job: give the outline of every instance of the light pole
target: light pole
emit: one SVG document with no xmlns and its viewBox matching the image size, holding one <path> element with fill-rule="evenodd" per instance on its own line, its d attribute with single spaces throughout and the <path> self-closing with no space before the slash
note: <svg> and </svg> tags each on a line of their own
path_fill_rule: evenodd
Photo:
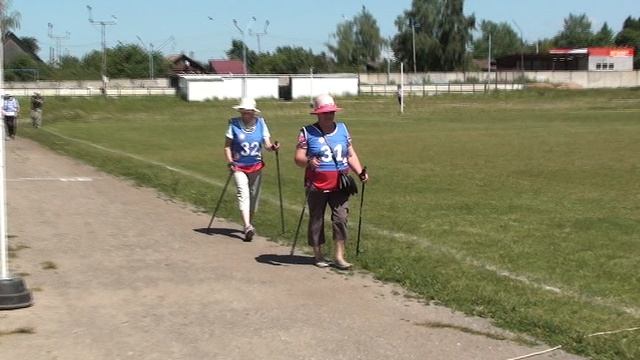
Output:
<svg viewBox="0 0 640 360">
<path fill-rule="evenodd" d="M 520 65 L 522 74 L 524 77 L 524 57 L 523 53 L 524 45 L 524 41 L 522 29 L 520 27 L 516 22 L 517 21 L 513 20 L 512 21 L 517 28 L 520 34 L 521 44 L 520 54 L 521 56 Z"/>
<path fill-rule="evenodd" d="M 32 297 L 31 292 L 27 289 L 24 280 L 20 277 L 10 276 L 8 266 L 8 250 L 7 227 L 6 200 L 5 161 L 5 142 L 3 138 L 0 138 L 0 237 L 0 310 L 7 310 L 27 307 L 32 305 Z M 4 51 L 4 30 L 0 24 L 0 96 L 4 96 L 4 65 L 3 61 Z M 0 18 L 3 18 L 5 11 L 5 2 L 0 0 Z M 0 125 L 3 137 L 5 132 L 5 126 L 3 121 Z"/>
<path fill-rule="evenodd" d="M 256 17 L 254 16 L 246 23 L 244 30 L 238 25 L 238 21 L 235 19 L 233 19 L 234 26 L 238 29 L 242 37 L 243 47 L 243 72 L 244 72 L 243 76 L 242 97 L 246 97 L 246 76 L 248 72 L 247 67 L 246 52 L 247 48 L 245 40 L 245 33 L 250 30 L 251 23 L 256 21 Z"/>
<path fill-rule="evenodd" d="M 267 35 L 267 29 L 270 23 L 269 20 L 266 20 L 265 22 L 264 29 L 262 33 L 254 33 L 250 30 L 249 29 L 249 34 L 251 35 L 255 35 L 257 39 L 258 51 L 258 53 L 261 53 L 261 48 L 260 37 L 264 35 Z"/>
<path fill-rule="evenodd" d="M 106 26 L 111 25 L 117 24 L 117 19 L 114 15 L 110 15 L 114 20 L 105 21 L 105 20 L 98 21 L 93 19 L 92 14 L 92 7 L 88 5 L 86 7 L 89 13 L 89 22 L 92 24 L 97 24 L 101 25 L 102 52 L 101 76 L 103 84 L 104 95 L 106 95 L 107 85 L 107 79 L 106 75 L 107 73 L 106 50 Z"/>
<path fill-rule="evenodd" d="M 48 37 L 56 40 L 56 47 L 55 54 L 50 54 L 50 60 L 52 64 L 59 64 L 60 60 L 61 46 L 61 41 L 64 40 L 69 39 L 70 35 L 71 34 L 67 31 L 64 36 L 58 36 L 53 34 L 53 25 L 52 23 L 48 23 Z"/>
</svg>

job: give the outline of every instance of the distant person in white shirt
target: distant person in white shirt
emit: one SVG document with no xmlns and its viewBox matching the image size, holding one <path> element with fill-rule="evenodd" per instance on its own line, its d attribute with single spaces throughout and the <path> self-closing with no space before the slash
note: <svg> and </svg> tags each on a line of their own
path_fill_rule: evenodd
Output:
<svg viewBox="0 0 640 360">
<path fill-rule="evenodd" d="M 17 128 L 17 119 L 19 115 L 20 109 L 19 101 L 9 94 L 5 94 L 3 101 L 2 112 L 3 117 L 6 131 L 5 135 L 7 140 L 10 139 L 15 139 L 16 132 Z"/>
</svg>

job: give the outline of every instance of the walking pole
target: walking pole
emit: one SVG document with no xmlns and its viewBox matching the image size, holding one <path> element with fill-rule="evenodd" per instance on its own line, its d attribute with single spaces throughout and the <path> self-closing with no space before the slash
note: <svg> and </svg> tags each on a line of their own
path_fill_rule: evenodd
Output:
<svg viewBox="0 0 640 360">
<path fill-rule="evenodd" d="M 306 190 L 305 200 L 302 209 L 299 219 L 295 234 L 294 239 L 290 253 L 290 255 L 294 255 L 294 253 L 297 241 L 298 240 L 298 236 L 301 225 L 305 211 L 307 203 L 310 190 Z"/>
<path fill-rule="evenodd" d="M 362 217 L 363 206 L 365 191 L 365 187 L 366 183 L 362 183 L 361 197 L 359 214 L 358 227 L 357 237 L 356 248 L 356 256 L 358 256 L 360 252 L 360 237 L 361 233 Z M 366 167 L 363 168 L 363 173 L 367 174 L 366 173 Z"/>
<path fill-rule="evenodd" d="M 282 189 L 281 184 L 280 164 L 279 159 L 279 150 L 275 150 L 276 161 L 277 169 L 278 189 L 279 191 L 280 211 L 281 217 L 281 233 L 284 234 L 285 232 L 284 214 L 283 207 Z M 276 140 L 275 144 L 277 145 L 278 143 Z"/>
<path fill-rule="evenodd" d="M 233 173 L 231 170 L 227 179 L 217 204 L 213 213 L 211 219 L 207 228 L 207 235 L 208 233 L 209 235 L 211 226 L 219 208 L 223 199 L 224 195 L 225 194 Z"/>
</svg>

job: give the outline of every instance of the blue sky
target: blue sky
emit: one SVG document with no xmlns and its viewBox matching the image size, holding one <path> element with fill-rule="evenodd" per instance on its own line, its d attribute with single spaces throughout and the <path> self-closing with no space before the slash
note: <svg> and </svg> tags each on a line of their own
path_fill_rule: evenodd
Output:
<svg viewBox="0 0 640 360">
<path fill-rule="evenodd" d="M 111 20 L 111 14 L 117 17 L 117 24 L 106 28 L 108 47 L 119 43 L 138 43 L 137 35 L 148 45 L 152 43 L 156 49 L 162 44 L 167 43 L 161 50 L 164 54 L 185 52 L 193 54 L 197 60 L 224 58 L 232 38 L 241 38 L 240 32 L 233 26 L 233 19 L 237 19 L 241 28 L 246 28 L 251 18 L 255 16 L 257 21 L 250 26 L 254 32 L 263 32 L 266 19 L 270 22 L 266 35 L 259 37 L 262 51 L 270 51 L 279 46 L 293 45 L 311 49 L 315 52 L 326 51 L 325 44 L 335 30 L 338 22 L 356 15 L 364 4 L 377 20 L 383 36 L 387 37 L 395 35 L 394 19 L 410 7 L 412 0 L 226 0 L 149 1 L 137 0 L 12 0 L 11 9 L 22 13 L 21 28 L 16 31 L 17 35 L 35 37 L 41 48 L 40 56 L 47 61 L 50 47 L 56 47 L 56 41 L 47 36 L 48 23 L 53 23 L 53 36 L 63 36 L 68 30 L 70 38 L 61 42 L 62 50 L 76 56 L 81 56 L 93 49 L 100 49 L 100 26 L 89 24 L 86 6 L 92 5 L 94 20 Z M 466 0 L 465 14 L 475 14 L 478 20 L 504 21 L 517 24 L 528 41 L 554 36 L 562 28 L 563 20 L 570 13 L 578 14 L 585 13 L 591 19 L 594 32 L 606 21 L 615 32 L 619 31 L 625 18 L 629 16 L 640 17 L 640 0 Z M 245 42 L 254 50 L 258 49 L 257 37 L 245 34 Z M 172 37 L 176 40 L 167 42 Z"/>
</svg>

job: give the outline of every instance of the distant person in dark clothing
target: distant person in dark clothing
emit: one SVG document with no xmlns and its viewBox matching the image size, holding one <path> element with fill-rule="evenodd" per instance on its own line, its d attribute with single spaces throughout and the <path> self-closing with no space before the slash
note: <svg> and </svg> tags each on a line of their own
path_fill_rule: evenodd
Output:
<svg viewBox="0 0 640 360">
<path fill-rule="evenodd" d="M 20 109 L 19 101 L 9 94 L 5 94 L 3 101 L 2 111 L 2 115 L 4 120 L 6 131 L 5 136 L 7 140 L 11 139 L 15 139 L 17 128 L 17 119 L 19 115 Z"/>
<path fill-rule="evenodd" d="M 44 99 L 39 92 L 34 92 L 31 98 L 31 114 L 32 125 L 34 128 L 38 128 L 42 126 L 42 115 Z"/>
</svg>

